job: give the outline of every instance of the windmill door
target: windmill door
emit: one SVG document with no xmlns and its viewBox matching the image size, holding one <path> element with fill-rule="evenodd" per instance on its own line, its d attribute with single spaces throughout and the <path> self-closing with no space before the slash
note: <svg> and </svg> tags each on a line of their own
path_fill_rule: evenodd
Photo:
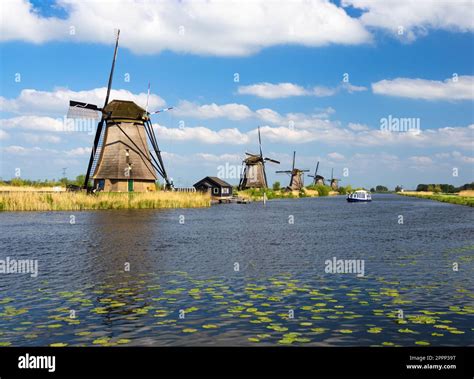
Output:
<svg viewBox="0 0 474 379">
<path fill-rule="evenodd" d="M 129 192 L 133 192 L 134 190 L 134 183 L 133 179 L 129 179 L 128 182 L 128 190 Z"/>
</svg>

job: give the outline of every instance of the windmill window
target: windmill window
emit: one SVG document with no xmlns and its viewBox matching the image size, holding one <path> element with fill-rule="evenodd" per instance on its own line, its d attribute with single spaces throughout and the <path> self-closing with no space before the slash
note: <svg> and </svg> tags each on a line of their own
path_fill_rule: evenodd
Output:
<svg viewBox="0 0 474 379">
<path fill-rule="evenodd" d="M 213 189 L 213 193 L 216 194 L 220 193 L 219 192 L 219 188 L 218 187 L 214 187 Z"/>
<path fill-rule="evenodd" d="M 227 188 L 222 188 L 222 194 L 228 194 L 229 193 L 229 189 Z"/>
</svg>

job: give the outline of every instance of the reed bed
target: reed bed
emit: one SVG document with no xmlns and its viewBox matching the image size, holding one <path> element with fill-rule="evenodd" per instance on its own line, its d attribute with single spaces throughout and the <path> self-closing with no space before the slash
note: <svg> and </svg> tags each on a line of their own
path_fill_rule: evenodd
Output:
<svg viewBox="0 0 474 379">
<path fill-rule="evenodd" d="M 0 185 L 0 192 L 65 192 L 67 188 L 60 186 L 42 186 L 38 187 L 30 186 L 18 186 L 4 185 Z"/>
<path fill-rule="evenodd" d="M 210 207 L 210 199 L 209 195 L 199 193 L 165 192 L 161 192 L 138 193 L 99 193 L 91 196 L 81 192 L 48 193 L 30 192 L 20 192 L 0 193 L 0 211 L 51 211 L 84 210 L 127 209 L 148 209 L 171 208 L 187 208 Z"/>
</svg>

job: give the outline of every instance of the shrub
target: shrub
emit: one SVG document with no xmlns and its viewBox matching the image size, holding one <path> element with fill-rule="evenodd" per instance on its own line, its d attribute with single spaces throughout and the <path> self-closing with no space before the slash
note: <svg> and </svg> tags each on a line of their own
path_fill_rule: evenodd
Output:
<svg viewBox="0 0 474 379">
<path fill-rule="evenodd" d="M 319 196 L 328 196 L 330 191 L 331 191 L 331 188 L 327 186 L 321 185 L 316 185 L 314 189 L 317 191 Z"/>
</svg>

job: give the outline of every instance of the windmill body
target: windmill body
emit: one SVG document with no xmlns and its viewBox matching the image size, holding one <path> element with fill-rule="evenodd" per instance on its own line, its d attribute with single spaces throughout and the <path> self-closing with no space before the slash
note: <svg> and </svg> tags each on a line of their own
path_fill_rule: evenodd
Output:
<svg viewBox="0 0 474 379">
<path fill-rule="evenodd" d="M 155 112 L 149 112 L 133 102 L 124 100 L 109 100 L 120 32 L 118 30 L 114 54 L 104 106 L 100 108 L 93 104 L 71 101 L 68 116 L 74 118 L 96 118 L 99 113 L 101 116 L 97 128 L 86 174 L 84 186 L 88 191 L 95 190 L 121 192 L 129 192 L 133 191 L 142 192 L 155 190 L 155 183 L 159 174 L 164 180 L 168 189 L 173 187 L 167 175 L 150 118 L 150 113 L 157 113 L 171 109 L 169 108 Z M 93 178 L 93 189 L 88 187 L 90 178 Z M 149 144 L 151 144 L 154 154 L 150 151 Z"/>
<path fill-rule="evenodd" d="M 107 114 L 105 133 L 96 166 L 92 177 L 94 181 L 94 187 L 104 191 L 126 192 L 131 191 L 143 192 L 148 190 L 152 190 L 157 179 L 157 174 L 152 164 L 151 156 L 148 145 L 144 121 L 146 119 L 145 110 L 131 101 L 113 100 L 104 109 Z"/>
<path fill-rule="evenodd" d="M 243 161 L 244 168 L 242 176 L 239 185 L 239 190 L 243 190 L 251 188 L 261 188 L 265 189 L 268 188 L 268 184 L 266 176 L 265 167 L 265 163 L 268 162 L 279 164 L 280 162 L 263 156 L 261 142 L 260 128 L 258 128 L 259 143 L 260 149 L 260 154 L 256 154 L 246 153 L 247 157 Z"/>
<path fill-rule="evenodd" d="M 338 189 L 338 184 L 341 179 L 335 178 L 334 178 L 333 174 L 333 170 L 332 168 L 331 174 L 330 187 L 333 189 L 331 190 L 337 191 Z"/>
<path fill-rule="evenodd" d="M 288 186 L 287 185 L 286 190 L 291 191 L 298 191 L 304 188 L 304 174 L 305 172 L 309 172 L 309 170 L 306 170 L 295 168 L 295 156 L 296 152 L 294 152 L 293 157 L 293 161 L 292 168 L 291 170 L 281 171 L 276 171 L 276 173 L 285 173 L 290 175 L 290 182 Z"/>
<path fill-rule="evenodd" d="M 325 185 L 325 178 L 322 176 L 317 174 L 318 172 L 319 165 L 319 161 L 318 160 L 316 167 L 314 175 L 308 175 L 308 177 L 312 177 L 313 179 L 313 185 Z"/>
</svg>

